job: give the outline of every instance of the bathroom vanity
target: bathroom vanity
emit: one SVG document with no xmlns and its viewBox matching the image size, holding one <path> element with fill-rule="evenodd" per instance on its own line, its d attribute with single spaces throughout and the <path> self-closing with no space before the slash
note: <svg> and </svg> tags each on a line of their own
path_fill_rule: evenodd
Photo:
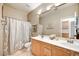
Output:
<svg viewBox="0 0 79 59">
<path fill-rule="evenodd" d="M 52 40 L 51 40 L 47 37 L 43 38 L 37 37 L 32 37 L 32 54 L 36 56 L 79 56 L 79 45 L 67 43 L 65 40 L 54 40 L 56 39 Z"/>
</svg>

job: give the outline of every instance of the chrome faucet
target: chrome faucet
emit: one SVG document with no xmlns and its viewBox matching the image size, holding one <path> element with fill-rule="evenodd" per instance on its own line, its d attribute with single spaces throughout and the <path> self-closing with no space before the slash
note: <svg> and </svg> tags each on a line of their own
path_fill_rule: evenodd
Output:
<svg viewBox="0 0 79 59">
<path fill-rule="evenodd" d="M 74 41 L 70 39 L 71 40 L 67 40 L 67 42 L 73 44 L 74 42 Z"/>
<path fill-rule="evenodd" d="M 41 35 L 42 39 L 44 36 L 45 35 Z"/>
</svg>

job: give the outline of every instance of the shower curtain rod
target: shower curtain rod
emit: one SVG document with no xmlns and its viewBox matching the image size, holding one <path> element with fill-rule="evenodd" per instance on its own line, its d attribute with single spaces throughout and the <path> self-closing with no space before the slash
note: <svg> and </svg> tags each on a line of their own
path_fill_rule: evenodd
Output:
<svg viewBox="0 0 79 59">
<path fill-rule="evenodd" d="M 18 21 L 22 21 L 22 19 L 20 19 L 12 17 L 7 16 L 3 16 L 3 20 L 4 18 L 8 18 L 17 19 Z"/>
</svg>

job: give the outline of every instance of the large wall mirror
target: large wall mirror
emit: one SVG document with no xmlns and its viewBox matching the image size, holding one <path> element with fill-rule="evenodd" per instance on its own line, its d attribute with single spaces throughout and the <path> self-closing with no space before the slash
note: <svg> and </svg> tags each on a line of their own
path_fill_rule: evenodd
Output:
<svg viewBox="0 0 79 59">
<path fill-rule="evenodd" d="M 66 38 L 72 39 L 76 38 L 74 39 L 79 39 L 79 20 L 77 16 L 78 16 L 78 9 L 75 7 L 78 7 L 78 4 L 73 3 L 71 4 L 66 4 L 56 7 L 56 9 L 52 9 L 48 11 L 43 13 L 44 14 L 40 14 L 40 18 L 39 21 L 40 23 L 43 27 L 43 34 L 46 35 L 50 35 L 55 34 L 56 36 Z"/>
</svg>

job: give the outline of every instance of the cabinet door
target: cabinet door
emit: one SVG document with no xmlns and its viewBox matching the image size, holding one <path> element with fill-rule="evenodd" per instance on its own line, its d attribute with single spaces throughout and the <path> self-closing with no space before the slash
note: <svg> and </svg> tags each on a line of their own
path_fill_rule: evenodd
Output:
<svg viewBox="0 0 79 59">
<path fill-rule="evenodd" d="M 57 56 L 71 56 L 71 54 L 69 53 L 63 52 L 62 50 L 56 49 L 56 51 L 54 55 Z"/>
<path fill-rule="evenodd" d="M 52 45 L 52 56 L 55 56 L 55 47 L 56 46 Z"/>
<path fill-rule="evenodd" d="M 79 56 L 79 52 L 73 52 L 73 56 Z"/>
<path fill-rule="evenodd" d="M 41 56 L 51 56 L 51 45 L 47 43 L 41 43 Z"/>
<path fill-rule="evenodd" d="M 52 57 L 53 55 L 56 56 L 71 56 L 71 51 L 60 47 L 54 46 L 53 45 L 52 52 Z M 54 50 L 54 51 L 53 52 L 53 50 Z"/>
<path fill-rule="evenodd" d="M 38 56 L 40 56 L 40 41 L 39 41 L 32 39 L 32 54 Z"/>
<path fill-rule="evenodd" d="M 71 52 L 70 51 L 63 48 L 57 47 L 56 52 L 57 52 L 56 55 L 61 56 L 71 56 Z"/>
<path fill-rule="evenodd" d="M 43 46 L 41 51 L 42 51 L 41 55 L 44 56 L 51 56 L 51 50 L 45 47 L 44 48 Z"/>
</svg>

